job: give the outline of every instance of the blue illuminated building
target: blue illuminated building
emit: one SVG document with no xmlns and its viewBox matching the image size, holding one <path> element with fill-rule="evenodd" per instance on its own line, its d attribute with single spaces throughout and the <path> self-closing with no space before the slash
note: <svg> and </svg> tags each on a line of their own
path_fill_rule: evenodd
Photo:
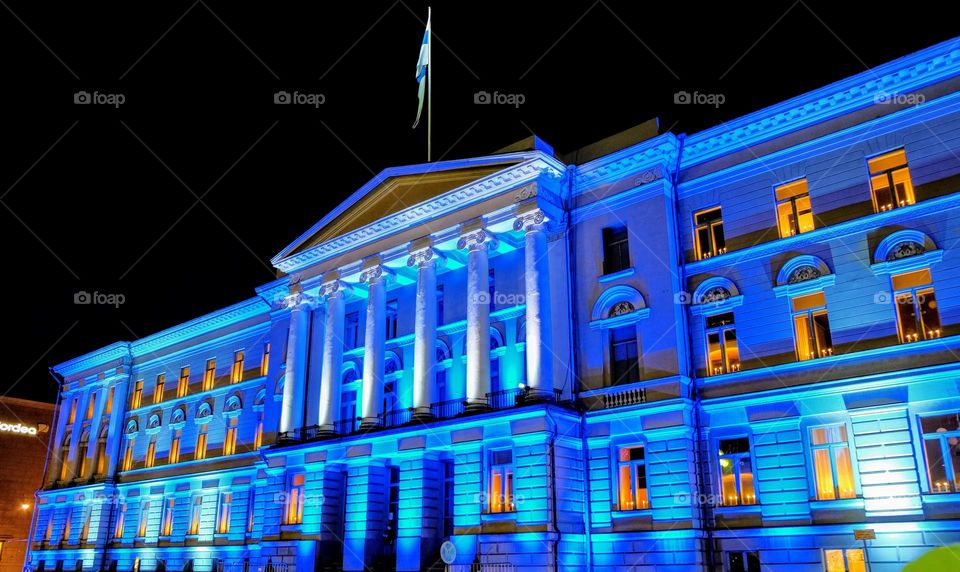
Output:
<svg viewBox="0 0 960 572">
<path fill-rule="evenodd" d="M 486 157 L 386 169 L 271 260 L 280 277 L 243 302 L 136 341 L 116 343 L 54 367 L 63 382 L 46 481 L 38 494 L 29 560 L 34 570 L 441 570 L 440 545 L 449 539 L 458 553 L 451 570 L 688 571 L 860 571 L 867 556 L 875 572 L 896 570 L 931 547 L 960 541 L 960 43 L 952 40 L 694 135 L 619 136 L 560 160 L 542 140 Z M 856 540 L 853 530 L 873 529 L 875 540 Z"/>
</svg>

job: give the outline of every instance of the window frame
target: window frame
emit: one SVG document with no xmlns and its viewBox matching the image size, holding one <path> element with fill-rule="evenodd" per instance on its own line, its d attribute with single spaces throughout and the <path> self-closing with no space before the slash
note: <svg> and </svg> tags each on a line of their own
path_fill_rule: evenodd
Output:
<svg viewBox="0 0 960 572">
<path fill-rule="evenodd" d="M 629 227 L 625 224 L 603 227 L 601 231 L 602 257 L 602 270 L 604 276 L 615 274 L 622 272 L 631 268 L 631 263 L 629 239 Z"/>
<path fill-rule="evenodd" d="M 642 380 L 640 334 L 637 322 L 606 328 L 606 357 L 608 365 L 607 383 L 609 387 L 613 387 L 635 383 Z M 629 367 L 619 377 L 616 356 L 617 347 L 628 347 L 631 342 L 634 355 L 633 360 Z M 632 338 L 617 342 L 614 335 L 616 331 L 632 331 Z M 628 379 L 623 381 L 624 375 L 629 375 L 631 370 L 635 372 L 635 379 Z"/>
<path fill-rule="evenodd" d="M 736 335 L 737 326 L 735 313 L 732 308 L 728 310 L 708 314 L 703 317 L 704 322 L 705 366 L 707 377 L 736 373 L 742 371 L 742 362 L 740 358 L 739 341 Z M 714 371 L 711 364 L 710 334 L 717 334 L 721 357 L 721 371 Z M 729 330 L 733 332 L 733 341 L 736 346 L 736 363 L 732 365 L 728 356 L 728 352 L 726 334 Z M 730 313 L 732 322 L 711 327 L 707 325 L 710 319 Z"/>
<path fill-rule="evenodd" d="M 484 508 L 484 514 L 510 514 L 516 512 L 515 488 L 515 460 L 514 447 L 510 445 L 493 447 L 487 449 L 485 457 L 486 461 L 486 468 L 484 472 L 486 480 L 485 487 L 487 501 Z M 510 459 L 509 463 L 495 462 L 495 455 L 509 451 Z M 495 495 L 493 490 L 496 476 L 500 476 L 501 487 L 499 495 Z"/>
<path fill-rule="evenodd" d="M 901 344 L 937 339 L 942 336 L 943 326 L 938 307 L 932 308 L 937 314 L 937 320 L 940 326 L 934 330 L 933 334 L 928 336 L 926 325 L 923 317 L 922 302 L 924 295 L 932 295 L 936 302 L 936 294 L 932 272 L 928 266 L 920 269 L 897 273 L 890 276 L 892 297 L 899 340 Z M 918 331 L 911 340 L 909 336 L 904 333 L 900 312 L 901 299 L 908 295 L 913 308 Z M 898 277 L 924 271 L 929 274 L 930 279 L 928 284 L 911 286 L 897 289 L 894 285 L 894 280 Z"/>
<path fill-rule="evenodd" d="M 756 476 L 757 468 L 752 435 L 741 433 L 736 433 L 729 435 L 719 436 L 714 441 L 714 449 L 717 453 L 718 466 L 717 467 L 718 489 L 722 507 L 724 508 L 761 505 L 757 488 L 757 480 Z M 733 463 L 737 496 L 737 504 L 727 504 L 723 488 L 723 475 L 721 463 L 724 458 L 730 459 Z M 742 475 L 738 461 L 747 457 L 750 461 L 750 472 L 753 491 L 753 502 L 743 502 Z M 721 454 L 721 442 L 734 440 L 745 439 L 747 443 L 747 453 L 735 453 Z"/>
<path fill-rule="evenodd" d="M 927 494 L 939 495 L 960 493 L 960 470 L 955 470 L 952 463 L 947 464 L 946 460 L 951 458 L 948 439 L 953 438 L 960 439 L 960 429 L 942 432 L 925 433 L 923 427 L 923 419 L 951 415 L 960 415 L 955 409 L 947 411 L 939 411 L 927 412 L 917 415 L 917 432 L 923 456 L 923 465 L 924 471 L 923 476 L 926 481 Z M 952 487 L 947 490 L 935 490 L 933 479 L 930 473 L 930 462 L 927 452 L 926 441 L 940 441 L 941 460 L 944 464 L 944 473 Z"/>
<path fill-rule="evenodd" d="M 641 511 L 648 511 L 652 509 L 650 501 L 650 489 L 646 467 L 646 451 L 648 443 L 644 441 L 640 442 L 634 441 L 611 444 L 612 466 L 616 467 L 611 473 L 615 500 L 614 507 L 614 512 L 621 513 L 629 513 Z M 633 504 L 633 508 L 624 508 L 621 496 L 621 484 L 622 468 L 628 468 L 630 476 L 630 489 Z M 641 466 L 643 470 L 643 481 L 646 486 L 644 490 L 646 495 L 645 506 L 637 507 L 640 501 L 638 491 L 636 487 L 638 470 Z M 643 449 L 643 459 L 636 459 L 620 460 L 621 450 L 630 450 L 633 449 Z"/>
<path fill-rule="evenodd" d="M 243 380 L 243 376 L 245 361 L 245 354 L 244 350 L 238 350 L 234 352 L 234 359 L 231 365 L 231 370 L 230 383 L 233 384 L 241 383 Z"/>
<path fill-rule="evenodd" d="M 722 211 L 721 204 L 702 208 L 692 213 L 693 223 L 693 237 L 696 260 L 702 260 L 725 254 L 727 250 Z M 699 237 L 701 230 L 707 230 L 708 241 L 710 249 L 710 253 L 705 253 L 702 248 Z M 719 216 L 716 220 L 700 223 L 697 221 L 699 216 L 712 212 L 715 210 L 719 212 Z M 721 238 L 723 239 L 723 247 L 718 247 L 716 243 L 716 232 L 718 225 Z"/>
<path fill-rule="evenodd" d="M 231 525 L 233 502 L 233 495 L 232 491 L 221 491 L 218 496 L 217 517 L 215 530 L 217 534 L 229 534 Z"/>
<path fill-rule="evenodd" d="M 917 203 L 910 167 L 910 162 L 904 146 L 890 150 L 865 158 L 868 183 L 870 190 L 874 213 L 881 213 L 911 205 Z M 903 152 L 904 163 L 899 166 L 883 170 L 871 171 L 870 162 L 898 153 Z M 902 170 L 906 171 L 908 192 L 910 201 L 905 204 L 900 204 L 896 195 L 896 189 L 893 174 Z M 890 195 L 891 205 L 889 209 L 881 209 L 877 197 L 877 192 L 874 186 L 874 178 L 885 176 L 888 187 L 887 188 Z"/>
<path fill-rule="evenodd" d="M 833 346 L 832 333 L 829 322 L 829 313 L 824 291 L 817 291 L 790 297 L 791 323 L 794 335 L 795 355 L 798 361 L 809 361 L 833 355 Z M 797 318 L 804 318 L 808 332 L 809 337 L 808 341 L 815 350 L 815 355 L 805 357 L 801 355 L 797 322 Z M 794 301 L 800 298 L 819 294 L 824 297 L 823 304 L 799 310 L 794 310 Z M 826 317 L 826 347 L 821 348 L 819 338 L 816 334 L 816 319 L 819 315 Z"/>
<path fill-rule="evenodd" d="M 812 206 L 812 201 L 806 177 L 777 185 L 774 189 L 775 211 L 778 232 L 781 239 L 813 231 L 817 228 Z M 783 222 L 781 218 L 780 206 L 789 204 L 790 208 L 790 213 L 793 218 L 790 226 L 791 234 L 784 235 L 783 230 Z M 805 191 L 787 197 L 783 199 L 779 199 L 777 195 L 780 190 L 802 183 Z M 809 214 L 813 226 L 807 230 L 802 230 L 800 222 L 800 217 Z M 805 197 L 809 205 L 809 209 L 804 211 L 798 210 L 797 201 Z"/>
<path fill-rule="evenodd" d="M 840 502 L 863 498 L 861 488 L 858 469 L 858 461 L 855 448 L 851 442 L 853 433 L 851 423 L 847 420 L 838 420 L 830 422 L 821 422 L 806 426 L 806 446 L 808 447 L 811 472 L 810 486 L 812 490 L 812 502 Z M 828 450 L 831 470 L 831 475 L 834 497 L 830 498 L 820 498 L 815 450 Z M 851 478 L 853 489 L 853 495 L 845 497 L 840 496 L 840 483 L 838 477 L 839 473 L 833 453 L 834 448 L 845 447 L 848 453 L 851 470 Z M 846 440 L 842 442 L 833 442 L 824 444 L 814 445 L 813 440 L 813 431 L 817 429 L 835 427 L 841 426 L 845 429 Z"/>
<path fill-rule="evenodd" d="M 306 494 L 306 472 L 291 472 L 287 477 L 285 498 L 283 516 L 283 525 L 301 525 L 303 521 L 303 515 L 304 501 Z M 303 480 L 297 485 L 298 478 Z"/>
<path fill-rule="evenodd" d="M 827 553 L 839 551 L 843 558 L 843 563 L 844 567 L 842 572 L 849 572 L 850 568 L 849 563 L 848 552 L 859 552 L 861 557 L 861 562 L 866 562 L 866 555 L 862 547 L 845 547 L 829 548 L 825 547 L 821 549 L 821 561 L 824 572 L 831 572 L 828 566 Z"/>
</svg>

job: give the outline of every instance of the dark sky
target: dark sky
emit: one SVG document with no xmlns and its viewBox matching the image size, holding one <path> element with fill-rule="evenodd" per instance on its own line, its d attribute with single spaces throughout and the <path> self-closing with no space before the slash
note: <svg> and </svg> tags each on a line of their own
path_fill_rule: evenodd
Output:
<svg viewBox="0 0 960 572">
<path fill-rule="evenodd" d="M 56 387 L 46 368 L 116 340 L 137 338 L 254 295 L 253 288 L 274 278 L 268 260 L 381 168 L 425 160 L 425 130 L 410 130 L 416 106 L 415 65 L 427 10 L 425 3 L 404 0 L 395 2 L 241 3 L 234 2 L 66 3 L 55 9 L 47 3 L 2 0 L 0 10 L 0 52 L 3 66 L 0 180 L 0 236 L 4 257 L 2 291 L 5 336 L 0 394 L 53 400 Z M 925 3 L 922 9 L 856 9 L 841 2 L 518 2 L 434 3 L 434 156 L 456 158 L 487 153 L 535 132 L 563 152 L 658 116 L 663 130 L 692 133 L 952 37 L 956 32 L 947 8 Z M 676 90 L 724 94 L 721 107 L 674 105 Z M 325 94 L 323 106 L 274 105 L 274 91 Z M 474 105 L 475 91 L 524 94 L 523 106 Z M 73 104 L 75 91 L 124 95 L 121 107 Z M 122 307 L 74 304 L 78 291 L 124 295 Z"/>
</svg>

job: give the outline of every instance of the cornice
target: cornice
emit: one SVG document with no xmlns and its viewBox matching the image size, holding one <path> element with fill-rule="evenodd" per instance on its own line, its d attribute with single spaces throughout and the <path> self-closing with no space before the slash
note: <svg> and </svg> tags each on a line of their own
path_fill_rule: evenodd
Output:
<svg viewBox="0 0 960 572">
<path fill-rule="evenodd" d="M 875 104 L 878 97 L 907 93 L 960 74 L 960 43 L 952 39 L 772 106 L 690 136 L 684 144 L 681 168 L 687 168 L 733 151 L 738 151 L 767 140 L 820 123 L 855 110 Z"/>
<path fill-rule="evenodd" d="M 587 192 L 602 184 L 627 177 L 633 174 L 640 174 L 634 186 L 639 186 L 661 177 L 666 173 L 672 172 L 679 147 L 678 139 L 671 133 L 666 133 L 576 167 L 575 184 L 575 195 Z"/>
<path fill-rule="evenodd" d="M 265 300 L 260 297 L 255 297 L 178 325 L 149 336 L 140 339 L 130 344 L 131 349 L 134 356 L 140 356 L 154 352 L 158 350 L 214 331 L 227 326 L 245 321 L 251 318 L 269 313 L 270 307 Z"/>
<path fill-rule="evenodd" d="M 536 179 L 544 174 L 559 178 L 564 174 L 556 161 L 548 161 L 541 157 L 535 157 L 527 161 L 507 168 L 491 176 L 457 188 L 442 195 L 400 211 L 357 229 L 282 259 L 273 259 L 274 266 L 279 270 L 288 274 L 324 260 L 330 257 L 375 241 L 415 224 L 419 224 L 464 208 L 472 204 L 513 189 Z"/>
<path fill-rule="evenodd" d="M 114 343 L 57 365 L 51 368 L 56 372 L 65 378 L 94 368 L 106 365 L 117 360 L 125 360 L 129 361 L 131 356 L 130 344 L 127 342 L 116 342 Z"/>
</svg>

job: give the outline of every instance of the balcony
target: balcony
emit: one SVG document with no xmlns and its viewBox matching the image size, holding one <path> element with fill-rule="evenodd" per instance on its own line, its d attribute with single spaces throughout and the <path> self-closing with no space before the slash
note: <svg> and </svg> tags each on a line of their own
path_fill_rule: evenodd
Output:
<svg viewBox="0 0 960 572">
<path fill-rule="evenodd" d="M 361 418 L 345 419 L 336 422 L 332 430 L 314 425 L 287 432 L 282 432 L 278 435 L 277 444 L 283 445 L 315 440 L 341 437 L 372 432 L 399 427 L 410 426 L 441 420 L 457 418 L 497 410 L 511 409 L 541 403 L 546 400 L 533 398 L 525 388 L 516 388 L 486 394 L 486 404 L 469 404 L 462 400 L 449 400 L 431 404 L 429 415 L 417 415 L 415 408 L 402 408 L 381 413 L 374 422 L 364 423 Z M 562 390 L 553 389 L 552 402 L 561 402 Z"/>
</svg>

